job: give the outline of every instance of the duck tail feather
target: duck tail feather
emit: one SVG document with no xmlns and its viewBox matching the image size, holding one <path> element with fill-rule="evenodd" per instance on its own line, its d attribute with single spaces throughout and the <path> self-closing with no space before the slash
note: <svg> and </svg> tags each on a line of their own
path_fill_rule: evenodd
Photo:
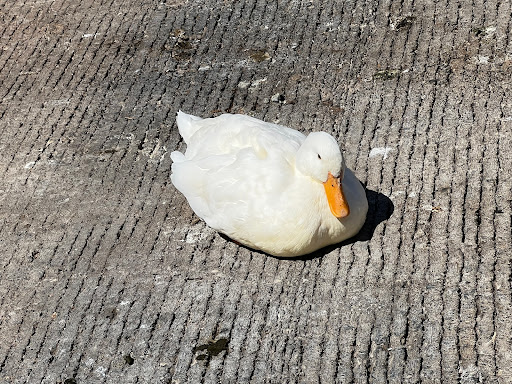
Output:
<svg viewBox="0 0 512 384">
<path fill-rule="evenodd" d="M 202 118 L 185 113 L 179 110 L 177 114 L 176 121 L 180 135 L 182 136 L 184 141 L 188 144 L 190 137 L 200 128 L 192 122 L 203 120 Z"/>
<path fill-rule="evenodd" d="M 170 156 L 173 163 L 178 163 L 186 161 L 186 158 L 184 154 L 178 151 L 174 151 L 172 152 L 171 152 Z"/>
</svg>

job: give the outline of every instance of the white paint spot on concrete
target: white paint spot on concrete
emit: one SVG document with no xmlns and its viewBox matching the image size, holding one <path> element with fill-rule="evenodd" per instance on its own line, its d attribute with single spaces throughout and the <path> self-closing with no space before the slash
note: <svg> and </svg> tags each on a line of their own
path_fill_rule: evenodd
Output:
<svg viewBox="0 0 512 384">
<path fill-rule="evenodd" d="M 31 161 L 31 162 L 26 163 L 24 167 L 25 169 L 29 169 L 33 168 L 34 164 L 35 166 L 35 161 Z"/>
<path fill-rule="evenodd" d="M 149 162 L 154 163 L 158 163 L 162 161 L 165 157 L 167 150 L 166 146 L 161 144 L 159 139 L 153 139 L 149 145 L 148 142 L 145 138 L 144 143 L 144 147 L 141 152 L 141 154 L 149 158 Z"/>
<path fill-rule="evenodd" d="M 189 244 L 193 244 L 197 242 L 201 235 L 200 230 L 195 228 L 192 228 L 187 234 L 185 241 Z"/>
<path fill-rule="evenodd" d="M 489 56 L 487 56 L 479 55 L 475 57 L 476 62 L 479 64 L 489 64 Z"/>
<path fill-rule="evenodd" d="M 106 368 L 102 366 L 98 366 L 95 371 L 100 377 L 104 377 L 106 376 L 107 368 Z"/>
<path fill-rule="evenodd" d="M 496 31 L 496 26 L 489 26 L 479 30 L 479 31 L 481 35 L 485 39 L 487 39 L 493 36 Z"/>
<path fill-rule="evenodd" d="M 374 148 L 370 150 L 369 156 L 370 158 L 378 156 L 383 156 L 384 161 L 388 156 L 388 153 L 393 150 L 393 148 L 387 147 L 377 147 L 379 148 Z"/>
<path fill-rule="evenodd" d="M 253 90 L 259 86 L 262 83 L 267 81 L 267 78 L 262 78 L 260 79 L 254 80 L 251 85 L 249 89 L 252 90 Z"/>
<path fill-rule="evenodd" d="M 444 208 L 440 206 L 437 206 L 425 205 L 421 207 L 423 208 L 421 209 L 434 212 L 439 212 L 444 211 Z"/>
<path fill-rule="evenodd" d="M 285 104 L 286 102 L 284 95 L 280 94 L 281 93 L 276 93 L 271 97 L 270 101 L 282 104 Z"/>
<path fill-rule="evenodd" d="M 185 239 L 185 242 L 189 244 L 193 244 L 199 241 L 201 241 L 207 238 L 215 232 L 215 231 L 201 222 L 196 225 L 192 227 L 186 227 L 182 230 L 187 231 Z"/>
<path fill-rule="evenodd" d="M 87 367 L 91 367 L 94 364 L 95 360 L 91 358 L 89 358 L 85 363 L 85 364 Z"/>
<path fill-rule="evenodd" d="M 58 99 L 54 100 L 51 100 L 49 103 L 53 105 L 66 105 L 70 103 L 70 100 L 68 99 Z"/>
<path fill-rule="evenodd" d="M 84 34 L 83 33 L 82 38 L 89 38 L 94 37 L 97 35 L 93 33 L 87 33 L 89 34 Z"/>
<path fill-rule="evenodd" d="M 242 81 L 238 83 L 238 88 L 243 89 L 249 88 L 250 91 L 254 91 L 255 89 L 259 87 L 260 84 L 267 81 L 267 78 L 260 78 L 262 79 L 257 79 L 251 82 L 249 81 Z"/>
<path fill-rule="evenodd" d="M 405 194 L 405 191 L 395 191 L 391 194 L 390 198 L 393 200 L 397 198 L 397 197 Z"/>
<path fill-rule="evenodd" d="M 211 69 L 211 66 L 209 65 L 202 65 L 204 66 L 200 66 L 198 69 L 198 71 L 206 71 Z"/>
</svg>

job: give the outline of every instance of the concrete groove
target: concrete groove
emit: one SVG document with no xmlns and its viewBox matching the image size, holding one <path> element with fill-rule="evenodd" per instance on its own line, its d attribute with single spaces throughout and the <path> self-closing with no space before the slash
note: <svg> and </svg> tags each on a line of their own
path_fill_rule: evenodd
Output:
<svg viewBox="0 0 512 384">
<path fill-rule="evenodd" d="M 231 377 L 226 378 L 233 380 L 237 377 L 241 380 L 247 379 L 241 368 L 244 362 L 244 349 L 246 349 L 246 342 L 249 331 L 253 322 L 253 311 L 255 304 L 254 297 L 258 291 L 258 285 L 254 286 L 257 282 L 253 283 L 249 276 L 249 270 L 248 268 L 244 281 L 248 281 L 253 287 L 249 286 L 241 287 L 240 297 L 238 301 L 241 305 L 236 305 L 234 310 L 235 316 L 233 320 L 231 331 L 226 335 L 232 345 L 230 349 L 230 356 L 223 361 L 220 368 L 224 367 L 224 372 L 231 373 Z M 237 315 L 239 313 L 247 313 L 245 317 L 240 319 Z M 216 329 L 212 334 L 218 334 L 218 326 L 221 324 L 216 324 Z M 253 262 L 259 260 L 252 259 L 250 266 Z M 202 373 L 204 378 L 206 372 Z M 237 375 L 234 378 L 233 372 Z M 239 366 L 234 366 L 237 362 Z"/>
<path fill-rule="evenodd" d="M 247 377 L 250 382 L 253 378 L 257 378 L 261 376 L 257 374 L 258 362 L 263 362 L 266 356 L 268 356 L 268 349 L 264 348 L 273 340 L 269 340 L 267 328 L 271 328 L 273 323 L 272 320 L 277 320 L 275 311 L 270 310 L 273 299 L 277 301 L 283 290 L 282 281 L 278 281 L 274 280 L 265 282 L 267 285 L 272 284 L 270 287 L 271 291 L 268 296 L 267 308 L 263 314 L 262 324 L 258 326 L 257 337 L 252 338 L 248 337 L 245 339 L 249 342 L 253 341 L 257 344 L 253 351 L 252 356 L 255 356 L 254 362 L 250 361 L 250 355 L 248 358 L 251 367 Z M 278 265 L 274 262 L 265 261 L 265 265 L 272 264 L 269 274 L 269 278 L 276 275 Z"/>
<path fill-rule="evenodd" d="M 31 358 L 34 360 L 41 360 L 40 355 L 43 348 L 43 343 L 41 342 L 37 348 L 36 344 L 37 351 L 35 351 L 35 356 Z M 54 310 L 50 309 L 47 313 L 52 313 L 51 318 L 54 318 L 53 317 L 56 312 L 56 307 L 57 309 L 62 298 L 62 296 L 57 298 L 57 303 L 53 309 Z M 43 340 L 47 340 L 48 329 L 50 328 L 51 322 L 47 324 L 47 326 L 41 331 L 45 332 L 41 338 Z M 30 378 L 31 373 L 31 369 L 29 369 L 27 374 L 27 378 Z M 55 247 L 53 252 L 53 256 L 55 255 L 57 251 L 57 247 Z M 40 279 L 41 281 L 44 280 L 45 276 L 44 271 L 43 274 Z M 49 296 L 46 300 L 47 305 L 49 303 L 49 299 L 50 297 Z M 61 242 L 64 237 L 63 233 L 61 240 Z M 36 335 L 34 333 L 32 336 Z M 30 358 L 30 354 L 28 357 Z"/>
<path fill-rule="evenodd" d="M 90 316 L 94 321 L 91 327 L 84 326 L 82 321 L 79 325 L 83 326 L 79 330 L 80 335 L 77 337 L 78 343 L 74 342 L 71 346 L 71 352 L 76 346 L 77 343 L 79 348 L 81 344 L 90 345 L 90 348 L 85 349 L 80 352 L 74 365 L 74 367 L 72 362 L 67 364 L 66 368 L 71 376 L 74 376 L 78 374 L 90 375 L 91 371 L 89 361 L 93 360 L 97 356 L 98 342 L 101 347 L 101 341 L 89 344 L 97 333 L 97 329 L 101 327 L 104 322 L 105 310 L 105 303 L 107 299 L 106 293 L 111 285 L 113 278 L 109 278 L 105 284 L 104 282 L 105 278 L 101 275 L 97 280 L 94 292 L 90 295 L 90 299 L 86 311 L 88 311 L 92 306 L 97 312 L 95 316 Z M 95 301 L 94 298 L 97 294 L 98 291 L 102 297 L 99 301 Z M 96 371 L 103 372 L 103 367 L 99 365 Z M 113 313 L 108 310 L 106 311 L 109 316 L 113 316 Z M 86 336 L 82 338 L 82 332 L 86 331 Z M 86 360 L 84 364 L 82 364 L 82 360 Z"/>
<path fill-rule="evenodd" d="M 248 268 L 244 279 L 248 284 L 257 285 L 250 293 L 246 294 L 252 298 L 246 300 L 250 303 L 245 311 L 243 307 L 236 304 L 234 310 L 234 315 L 231 330 L 226 336 L 230 341 L 232 345 L 230 349 L 231 354 L 222 364 L 219 368 L 224 370 L 227 373 L 231 373 L 231 377 L 225 378 L 228 380 L 234 380 L 238 378 L 243 381 L 247 380 L 247 374 L 242 370 L 244 359 L 244 355 L 243 350 L 246 349 L 246 342 L 249 331 L 248 331 L 253 323 L 253 317 L 252 313 L 255 306 L 254 297 L 257 297 L 258 287 L 258 282 L 252 284 L 252 277 L 250 274 L 250 268 Z M 266 264 L 265 260 L 260 260 L 252 258 L 249 267 L 251 267 L 254 262 L 259 263 Z M 239 365 L 235 368 L 226 364 L 234 360 Z M 217 323 L 215 331 L 211 334 L 215 335 L 215 334 L 219 335 L 219 327 L 220 323 Z M 243 303 L 241 296 L 246 292 L 242 287 L 240 297 L 238 300 L 239 303 Z M 242 353 L 235 354 L 237 350 L 237 344 L 239 344 L 242 351 Z M 237 315 L 242 312 L 248 314 L 243 318 L 241 318 Z M 226 331 L 221 328 L 220 333 L 225 333 Z M 237 335 L 242 332 L 242 337 Z M 264 306 L 260 305 L 263 311 Z M 237 362 L 237 357 L 241 360 Z M 245 327 L 246 332 L 242 331 Z M 235 344 L 237 340 L 237 338 L 239 343 Z M 240 327 L 244 327 L 241 331 Z M 221 373 L 219 372 L 219 377 Z"/>
<path fill-rule="evenodd" d="M 2 97 L 3 100 L 10 92 L 16 83 L 18 77 L 15 77 L 11 85 L 7 87 L 7 91 Z M 23 18 L 23 19 L 30 20 L 29 14 L 27 13 Z M 35 52 L 35 48 L 29 53 L 29 57 L 31 55 Z M 23 76 L 21 81 L 25 81 L 26 77 L 24 76 Z M 25 72 L 25 73 L 29 74 L 31 72 L 30 70 Z M 32 35 L 26 40 L 30 40 L 31 37 L 32 39 L 33 33 Z M 16 57 L 16 61 L 20 60 L 19 56 L 17 59 Z M 21 35 L 26 30 L 22 30 Z M 16 30 L 14 28 L 13 33 L 14 34 Z M 35 22 L 33 25 L 36 26 Z M 26 60 L 21 59 L 21 60 L 26 61 Z M 35 33 L 35 29 L 34 27 L 34 31 Z M 11 35 L 12 36 L 7 36 L 9 37 L 13 36 Z M 37 44 L 39 41 L 38 39 Z M 26 50 L 25 53 L 27 52 Z M 13 63 L 14 65 L 14 60 Z M 12 73 L 14 72 L 9 72 Z"/>
<path fill-rule="evenodd" d="M 52 348 L 48 348 L 48 351 L 56 351 L 60 344 L 59 338 L 49 337 L 45 334 L 43 339 L 51 343 L 55 343 Z M 60 308 L 63 296 L 59 297 L 55 306 L 52 313 L 55 313 L 62 317 L 63 315 L 69 317 L 69 313 L 63 313 Z M 71 253 L 79 237 L 80 233 L 79 231 L 71 243 L 69 251 L 67 253 Z M 69 290 L 71 278 L 69 276 L 63 284 L 64 286 L 63 290 Z M 67 270 L 71 273 L 74 271 L 77 263 L 75 262 L 73 266 Z M 48 365 L 52 363 L 55 357 L 51 354 Z M 45 368 L 43 375 L 40 377 L 46 377 L 46 373 L 47 365 L 43 368 Z M 72 302 L 76 302 L 76 295 L 72 300 Z M 63 262 L 59 267 L 63 267 L 64 266 Z M 92 232 L 89 232 L 88 238 L 89 237 Z M 55 332 L 59 335 L 59 330 Z M 41 350 L 43 346 L 43 343 L 41 343 Z M 37 358 L 41 359 L 38 354 Z M 64 331 L 61 328 L 60 332 Z"/>
<path fill-rule="evenodd" d="M 43 36 L 38 39 L 36 47 L 33 49 L 38 49 L 43 52 L 43 47 L 46 48 L 45 41 L 47 44 L 50 42 L 51 38 L 43 34 Z M 49 50 L 48 48 L 49 54 L 41 64 L 40 63 L 42 69 L 48 61 L 54 59 L 53 50 L 57 45 L 54 44 Z M 34 67 L 30 67 L 27 72 L 28 76 L 22 76 L 23 81 L 24 81 L 35 73 Z M 44 78 L 37 80 L 44 85 L 46 83 L 42 83 Z M 49 78 L 53 72 L 53 70 L 47 74 Z M 35 60 L 33 66 L 37 65 L 37 60 Z M 38 30 L 34 29 L 34 33 Z M 30 91 L 29 87 L 26 91 Z M 50 23 L 47 25 L 51 25 L 51 21 Z M 34 25 L 38 25 L 35 22 Z M 39 90 L 40 93 L 43 90 Z M 20 60 L 20 58 L 17 59 Z M 22 83 L 20 86 L 21 87 Z"/>
<path fill-rule="evenodd" d="M 159 363 L 158 365 L 160 370 L 164 370 L 166 365 L 169 365 L 169 370 L 176 362 L 175 358 L 171 365 L 167 362 L 171 359 L 167 352 L 164 348 L 166 343 L 159 344 L 157 340 L 156 343 L 156 348 L 152 347 L 151 346 L 151 350 L 154 351 L 153 355 L 155 358 L 155 363 Z M 171 311 L 171 318 L 168 323 L 168 327 L 162 327 L 162 332 L 161 337 L 168 334 L 167 332 L 170 332 L 176 324 L 177 319 L 180 317 Z M 166 292 L 164 294 L 164 298 L 169 297 L 172 285 L 172 281 L 168 284 Z M 153 340 L 157 336 L 157 332 L 152 334 L 148 344 L 153 341 L 155 343 Z M 178 290 L 175 296 L 176 299 L 182 295 L 182 291 Z M 170 346 L 178 345 L 179 341 L 172 343 L 170 340 L 169 345 Z M 158 372 L 154 372 L 151 378 L 153 380 Z M 182 283 L 177 289 L 184 287 Z M 180 333 L 179 327 L 177 330 L 178 334 Z M 143 380 L 144 376 L 145 375 L 141 375 Z"/>
<path fill-rule="evenodd" d="M 125 330 L 124 325 L 128 322 L 124 322 L 120 332 L 121 335 Z M 137 225 L 137 221 L 136 221 L 132 228 L 132 234 L 133 232 L 133 231 Z M 144 306 L 146 306 L 150 299 L 150 295 L 149 297 L 148 295 L 146 303 Z M 119 344 L 119 337 L 117 339 L 117 345 Z M 148 215 L 151 217 L 154 215 Z M 123 283 L 122 284 L 124 285 L 126 281 Z M 143 312 L 144 312 L 144 308 L 142 311 Z M 115 349 L 117 349 L 117 346 L 116 347 Z M 140 311 L 136 311 L 139 312 L 141 312 Z M 139 322 L 140 324 L 140 319 Z M 144 238 L 144 235 L 143 236 Z"/>
<path fill-rule="evenodd" d="M 443 116 L 446 106 L 446 98 L 443 94 L 444 97 L 435 98 L 440 100 L 439 113 L 436 113 L 436 104 L 434 103 L 428 124 L 428 129 L 429 137 L 425 146 L 424 159 L 424 164 L 433 164 L 424 168 L 423 175 L 425 182 L 425 168 L 435 170 L 436 174 L 429 175 L 428 186 L 432 185 L 432 190 L 427 190 L 427 195 L 434 197 L 431 204 L 434 206 L 435 196 L 435 181 L 439 178 L 438 154 L 439 142 L 442 139 L 436 140 L 432 137 L 442 137 L 442 133 L 435 129 L 440 125 L 436 122 L 437 116 Z M 439 345 L 439 341 L 437 340 L 440 336 L 434 324 L 439 324 L 439 320 L 432 324 L 428 321 L 424 322 L 423 327 L 425 331 L 422 339 L 422 352 L 420 356 L 420 369 L 423 371 L 433 371 L 440 375 L 439 364 L 440 357 L 437 349 L 430 347 L 434 345 Z M 430 273 L 432 270 L 432 248 L 436 245 L 430 244 L 430 248 L 427 253 L 426 264 L 421 279 L 425 281 L 427 290 L 432 283 L 429 281 Z M 429 300 L 422 299 L 421 306 L 433 315 L 439 317 L 436 313 L 435 309 L 439 308 L 439 304 L 434 302 L 436 291 L 430 297 L 434 303 Z M 425 222 L 432 222 L 434 208 L 425 211 Z M 425 366 L 425 361 L 432 361 L 435 367 Z M 429 230 L 430 234 L 429 238 L 435 238 L 431 231 L 435 226 L 430 226 Z M 419 208 L 425 210 L 425 205 L 430 205 L 425 201 Z M 431 355 L 430 349 L 435 349 L 435 357 Z M 442 267 L 445 263 L 441 261 L 438 266 Z M 421 196 L 426 189 L 421 188 Z M 439 377 L 434 377 L 433 380 L 439 380 Z M 442 269 L 436 272 L 442 274 Z M 427 161 L 429 155 L 433 157 Z M 430 152 L 429 148 L 434 148 Z M 432 373 L 427 376 L 431 377 Z"/>
<path fill-rule="evenodd" d="M 85 285 L 83 280 L 80 281 L 76 290 L 76 294 L 72 300 L 71 309 L 76 309 L 77 304 L 80 303 L 79 296 L 83 295 Z M 85 240 L 84 245 L 79 252 L 77 256 L 77 259 L 84 255 L 88 247 L 89 241 L 92 237 L 94 232 L 94 228 L 92 228 Z M 91 294 L 91 299 L 89 302 L 83 301 L 86 305 L 85 309 L 81 312 L 84 314 L 88 311 L 90 307 L 93 302 Z M 76 342 L 72 342 L 68 349 L 72 352 Z M 75 264 L 78 271 L 84 270 L 83 268 L 80 268 L 79 263 Z M 91 263 L 91 259 L 89 259 L 87 268 L 85 270 L 89 270 Z M 101 282 L 101 276 L 97 283 L 96 287 L 98 287 Z M 82 321 L 77 324 L 77 328 L 80 329 Z M 80 355 L 79 360 L 80 362 L 81 357 Z M 62 348 L 61 351 L 66 349 Z"/>
<path fill-rule="evenodd" d="M 128 316 L 122 323 L 121 327 L 119 327 L 119 334 L 112 337 L 114 344 L 111 343 L 105 346 L 105 351 L 108 353 L 98 357 L 100 358 L 95 360 L 109 371 L 113 371 L 113 373 L 118 369 L 118 365 L 123 364 L 122 360 L 122 356 L 128 354 L 132 351 L 120 351 L 119 347 L 123 334 L 131 334 L 134 329 L 140 329 L 142 325 L 147 328 L 147 324 L 143 322 L 141 315 L 146 311 L 149 302 L 151 298 L 151 294 L 149 294 L 139 302 L 132 302 L 127 311 Z M 119 283 L 122 287 L 120 292 L 123 292 L 126 282 L 124 281 Z M 115 327 L 110 324 L 105 331 L 106 332 Z M 138 332 L 133 332 L 136 334 L 133 337 L 134 341 L 138 341 L 137 336 Z M 138 314 L 131 319 L 129 315 L 134 312 Z M 140 308 L 136 307 L 140 303 Z M 119 298 L 119 294 L 115 296 Z M 110 320 L 112 324 L 113 318 Z"/>
</svg>

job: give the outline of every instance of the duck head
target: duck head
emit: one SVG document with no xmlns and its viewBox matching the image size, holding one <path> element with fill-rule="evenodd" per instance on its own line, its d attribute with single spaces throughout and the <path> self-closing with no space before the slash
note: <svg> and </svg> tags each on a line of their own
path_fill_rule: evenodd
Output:
<svg viewBox="0 0 512 384">
<path fill-rule="evenodd" d="M 296 156 L 296 168 L 302 173 L 310 177 L 319 182 L 323 183 L 328 203 L 332 214 L 339 219 L 347 216 L 351 213 L 342 188 L 342 181 L 345 168 L 345 164 L 343 156 L 335 139 L 330 135 L 324 132 L 312 132 L 305 140 L 299 149 Z"/>
</svg>

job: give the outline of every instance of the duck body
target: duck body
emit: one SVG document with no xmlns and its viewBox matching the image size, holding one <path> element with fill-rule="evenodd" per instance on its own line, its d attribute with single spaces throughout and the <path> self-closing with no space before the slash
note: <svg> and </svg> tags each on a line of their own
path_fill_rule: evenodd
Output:
<svg viewBox="0 0 512 384">
<path fill-rule="evenodd" d="M 325 133 L 312 133 L 307 137 L 298 131 L 282 126 L 269 123 L 247 116 L 226 114 L 213 118 L 202 119 L 179 111 L 177 117 L 177 123 L 180 133 L 187 145 L 186 153 L 172 152 L 171 157 L 173 161 L 171 179 L 176 188 L 186 197 L 193 211 L 211 227 L 246 246 L 277 256 L 290 257 L 304 255 L 331 244 L 335 244 L 355 235 L 364 224 L 368 207 L 364 189 L 353 173 L 345 167 L 341 153 L 335 139 Z M 343 200 L 348 206 L 345 212 L 334 214 L 332 205 L 326 196 L 326 180 L 333 175 L 342 179 Z"/>
</svg>

